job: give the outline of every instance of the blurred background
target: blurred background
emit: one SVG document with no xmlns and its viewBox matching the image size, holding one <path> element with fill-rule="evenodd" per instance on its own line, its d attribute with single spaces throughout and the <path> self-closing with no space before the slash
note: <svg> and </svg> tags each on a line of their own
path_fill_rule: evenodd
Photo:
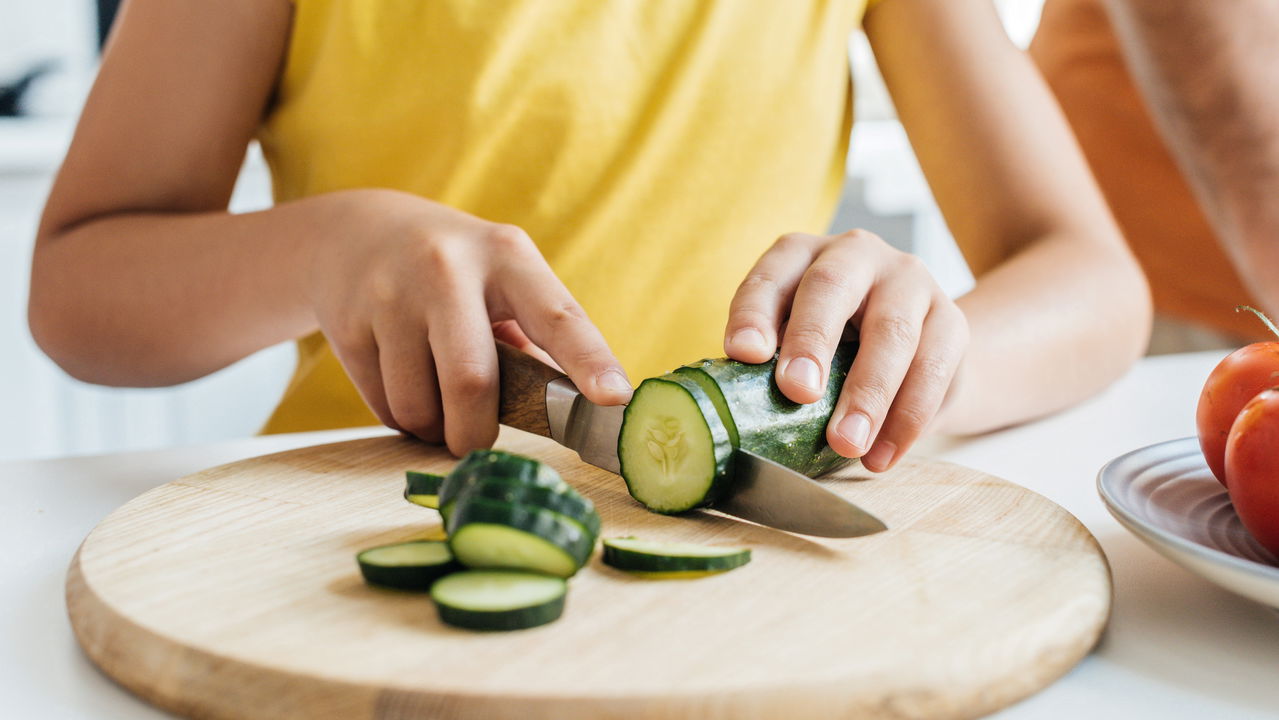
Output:
<svg viewBox="0 0 1279 720">
<path fill-rule="evenodd" d="M 254 434 L 274 405 L 293 367 L 292 346 L 270 348 L 207 378 L 175 388 L 150 390 L 101 388 L 71 380 L 41 354 L 30 338 L 25 317 L 30 252 L 44 200 L 72 133 L 77 114 L 96 71 L 100 44 L 119 0 L 0 0 L 0 460 L 110 452 L 221 440 Z M 855 76 L 857 117 L 843 200 L 831 230 L 865 227 L 924 258 L 947 291 L 960 295 L 973 281 L 941 220 L 876 71 L 864 36 L 850 38 L 850 54 Z M 232 204 L 233 212 L 264 208 L 271 203 L 269 179 L 259 152 L 249 149 Z M 1028 43 L 1038 21 L 1042 0 L 995 0 L 1011 38 L 1022 47 Z"/>
</svg>

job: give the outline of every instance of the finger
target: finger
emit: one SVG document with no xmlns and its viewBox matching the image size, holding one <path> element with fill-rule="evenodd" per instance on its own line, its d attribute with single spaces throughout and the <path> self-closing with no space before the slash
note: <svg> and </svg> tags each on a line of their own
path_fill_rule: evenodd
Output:
<svg viewBox="0 0 1279 720">
<path fill-rule="evenodd" d="M 515 320 L 503 320 L 492 324 L 493 333 L 496 340 L 504 342 L 550 366 L 558 370 L 563 371 L 549 354 L 530 340 Z"/>
<path fill-rule="evenodd" d="M 374 325 L 379 348 L 379 365 L 388 408 L 397 426 L 403 430 L 427 442 L 440 444 L 444 437 L 443 415 L 433 360 L 427 337 L 426 329 L 422 324 L 399 321 L 382 326 Z"/>
<path fill-rule="evenodd" d="M 334 337 L 329 337 L 329 345 L 368 408 L 369 408 L 382 424 L 399 431 L 404 431 L 395 421 L 386 399 L 378 359 L 378 348 L 371 332 L 367 338 L 352 342 L 338 342 Z"/>
<path fill-rule="evenodd" d="M 780 390 L 793 401 L 803 403 L 815 402 L 824 395 L 829 373 L 829 365 L 849 319 L 861 306 L 874 280 L 875 265 L 849 245 L 835 243 L 820 253 L 804 272 L 796 290 L 778 359 L 776 378 Z"/>
<path fill-rule="evenodd" d="M 497 354 L 490 322 L 480 288 L 467 288 L 461 284 L 445 295 L 449 299 L 433 306 L 429 324 L 428 337 L 436 368 L 444 419 L 444 439 L 451 453 L 459 456 L 473 449 L 490 447 L 496 439 L 498 431 L 499 380 Z"/>
<path fill-rule="evenodd" d="M 508 302 L 520 326 L 532 341 L 545 350 L 559 367 L 563 369 L 578 388 L 589 400 L 600 405 L 616 405 L 628 402 L 633 390 L 628 378 L 599 331 L 589 319 L 585 312 L 544 262 L 539 266 L 525 267 L 520 278 L 510 280 L 504 284 Z"/>
<path fill-rule="evenodd" d="M 948 302 L 934 307 L 926 318 L 915 357 L 872 446 L 862 459 L 863 465 L 875 472 L 881 472 L 892 467 L 920 436 L 935 417 L 944 400 L 962 359 L 967 343 L 967 325 L 962 313 Z"/>
<path fill-rule="evenodd" d="M 860 326 L 859 349 L 845 382 L 827 433 L 828 442 L 835 451 L 847 457 L 861 457 L 869 450 L 916 355 L 923 323 L 931 304 L 931 293 L 920 292 L 919 277 L 913 273 L 893 272 L 870 292 Z"/>
<path fill-rule="evenodd" d="M 729 357 L 746 363 L 762 363 L 772 359 L 778 346 L 779 328 L 791 303 L 804 270 L 810 265 L 818 247 L 819 239 L 810 235 L 792 234 L 782 237 L 760 257 L 739 286 L 730 305 L 728 324 L 725 331 L 724 350 Z"/>
</svg>

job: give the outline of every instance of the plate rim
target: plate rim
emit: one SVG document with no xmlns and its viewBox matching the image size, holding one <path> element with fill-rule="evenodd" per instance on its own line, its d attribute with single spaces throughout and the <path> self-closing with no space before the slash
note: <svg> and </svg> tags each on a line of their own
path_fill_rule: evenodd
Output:
<svg viewBox="0 0 1279 720">
<path fill-rule="evenodd" d="M 1279 588 L 1279 568 L 1237 556 L 1183 537 L 1165 529 L 1149 523 L 1138 517 L 1108 492 L 1104 479 L 1115 472 L 1113 467 L 1135 456 L 1168 446 L 1193 443 L 1197 448 L 1199 440 L 1193 435 L 1146 445 L 1122 454 L 1105 463 L 1097 473 L 1096 485 L 1098 493 L 1109 512 L 1117 518 L 1126 529 L 1144 539 L 1154 539 L 1172 548 L 1205 561 L 1275 583 Z"/>
</svg>

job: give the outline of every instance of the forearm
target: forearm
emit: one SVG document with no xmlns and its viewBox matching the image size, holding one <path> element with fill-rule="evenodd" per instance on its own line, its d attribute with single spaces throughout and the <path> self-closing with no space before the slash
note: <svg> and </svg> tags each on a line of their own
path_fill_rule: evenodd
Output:
<svg viewBox="0 0 1279 720">
<path fill-rule="evenodd" d="M 336 193 L 282 205 L 266 211 L 240 215 L 225 213 L 119 213 L 86 222 L 40 239 L 33 260 L 29 316 L 34 337 L 45 352 L 72 375 L 87 381 L 111 385 L 152 386 L 174 384 L 203 376 L 267 346 L 308 333 L 318 326 L 306 292 L 312 249 L 343 236 L 358 236 L 359 204 L 350 193 Z"/>
<path fill-rule="evenodd" d="M 1142 273 L 1132 257 L 1112 244 L 1093 244 L 1065 233 L 1042 239 L 980 278 L 974 290 L 956 301 L 968 319 L 971 341 L 951 395 L 934 429 L 940 432 L 964 434 L 982 432 L 1025 421 L 1071 406 L 1097 392 L 1120 376 L 1145 350 L 1149 334 L 1151 305 Z"/>
<path fill-rule="evenodd" d="M 1236 0 L 1212 3 L 1195 0 L 1107 0 L 1107 7 L 1135 79 L 1156 122 L 1247 287 L 1272 313 L 1279 312 L 1279 223 L 1279 137 L 1279 87 L 1274 80 L 1274 69 L 1279 66 L 1279 4 L 1266 0 Z"/>
</svg>

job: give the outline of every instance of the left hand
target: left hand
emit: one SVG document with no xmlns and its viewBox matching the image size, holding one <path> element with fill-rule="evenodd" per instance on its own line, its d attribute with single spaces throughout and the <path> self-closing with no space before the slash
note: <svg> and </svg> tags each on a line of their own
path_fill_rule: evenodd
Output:
<svg viewBox="0 0 1279 720">
<path fill-rule="evenodd" d="M 825 238 L 798 233 L 781 236 L 757 262 L 734 295 L 725 337 L 725 351 L 732 359 L 752 363 L 768 362 L 781 340 L 775 379 L 782 392 L 794 402 L 811 403 L 820 399 L 826 386 L 831 359 L 845 329 L 850 323 L 860 333 L 860 347 L 827 428 L 827 442 L 840 455 L 862 458 L 863 465 L 876 473 L 890 468 L 919 437 L 938 412 L 954 380 L 968 343 L 968 324 L 962 311 L 946 296 L 918 257 L 896 250 L 872 233 L 856 230 Z"/>
</svg>

